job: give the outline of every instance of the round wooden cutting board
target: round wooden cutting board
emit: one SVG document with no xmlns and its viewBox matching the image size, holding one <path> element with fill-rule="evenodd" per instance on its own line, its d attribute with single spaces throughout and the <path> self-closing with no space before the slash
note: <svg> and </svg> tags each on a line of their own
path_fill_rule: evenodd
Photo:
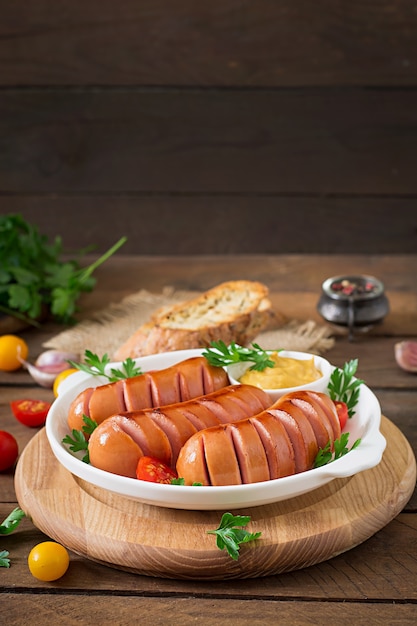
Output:
<svg viewBox="0 0 417 626">
<path fill-rule="evenodd" d="M 208 535 L 206 531 L 217 528 L 224 511 L 194 511 L 169 509 L 142 504 L 110 493 L 74 477 L 54 457 L 43 428 L 30 442 L 23 452 L 16 468 L 15 485 L 19 505 L 42 532 L 84 557 L 109 566 L 144 575 L 168 578 L 206 580 L 258 577 L 277 574 L 313 565 L 331 558 L 356 546 L 370 537 L 396 517 L 410 498 L 416 483 L 416 462 L 411 447 L 399 429 L 388 418 L 382 417 L 381 430 L 388 443 L 380 465 L 346 479 L 337 479 L 305 495 L 277 503 L 232 512 L 252 517 L 247 530 L 263 533 L 258 540 L 241 546 L 239 558 L 236 562 L 225 552 L 217 549 L 214 535 Z"/>
</svg>

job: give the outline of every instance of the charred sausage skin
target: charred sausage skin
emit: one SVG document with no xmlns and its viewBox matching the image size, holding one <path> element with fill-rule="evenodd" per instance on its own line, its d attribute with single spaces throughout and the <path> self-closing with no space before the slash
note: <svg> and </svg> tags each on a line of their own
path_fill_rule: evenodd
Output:
<svg viewBox="0 0 417 626">
<path fill-rule="evenodd" d="M 192 357 L 168 368 L 161 370 L 146 372 L 140 375 L 115 382 L 84 390 L 71 403 L 68 414 L 68 425 L 70 429 L 82 430 L 84 424 L 83 419 L 85 414 L 99 424 L 112 415 L 120 412 L 131 411 L 183 402 L 215 391 L 229 385 L 229 381 L 226 371 L 222 368 L 211 366 L 204 357 Z"/>
<path fill-rule="evenodd" d="M 336 409 L 333 402 L 326 394 L 307 391 L 296 391 L 283 396 L 270 407 L 257 415 L 241 420 L 208 428 L 194 434 L 184 445 L 179 454 L 176 467 L 179 476 L 183 478 L 187 486 L 199 481 L 204 485 L 225 485 L 250 483 L 279 478 L 312 469 L 319 449 L 339 438 L 341 433 Z"/>
</svg>

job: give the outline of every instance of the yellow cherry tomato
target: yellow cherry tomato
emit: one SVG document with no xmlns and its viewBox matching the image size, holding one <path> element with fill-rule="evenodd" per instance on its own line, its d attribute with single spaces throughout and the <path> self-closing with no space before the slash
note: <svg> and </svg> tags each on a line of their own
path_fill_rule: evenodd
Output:
<svg viewBox="0 0 417 626">
<path fill-rule="evenodd" d="M 65 379 L 72 374 L 80 371 L 76 368 L 69 368 L 59 373 L 55 379 L 53 386 L 53 392 L 56 398 L 58 396 L 59 392 L 59 387 L 63 380 Z"/>
<path fill-rule="evenodd" d="M 24 340 L 17 336 L 9 334 L 0 336 L 0 370 L 5 371 L 13 371 L 21 368 L 22 364 L 19 358 L 26 360 L 29 352 L 28 346 Z"/>
<path fill-rule="evenodd" d="M 53 541 L 46 541 L 36 545 L 29 554 L 28 559 L 28 563 L 29 569 L 32 575 L 39 580 L 44 581 L 53 581 L 62 577 L 67 571 L 69 564 L 69 555 L 65 547 Z"/>
</svg>

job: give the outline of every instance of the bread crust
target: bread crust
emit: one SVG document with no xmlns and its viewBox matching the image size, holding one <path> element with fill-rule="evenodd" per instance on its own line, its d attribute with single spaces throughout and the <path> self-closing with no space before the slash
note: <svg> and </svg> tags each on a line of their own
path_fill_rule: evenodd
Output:
<svg viewBox="0 0 417 626">
<path fill-rule="evenodd" d="M 208 347 L 212 341 L 222 340 L 227 344 L 234 342 L 244 346 L 248 343 L 267 327 L 272 317 L 272 309 L 268 287 L 259 282 L 239 280 L 225 282 L 184 303 L 177 304 L 170 308 L 154 314 L 150 321 L 141 326 L 113 355 L 114 360 L 124 360 L 129 357 L 134 358 L 147 355 L 177 350 Z"/>
</svg>

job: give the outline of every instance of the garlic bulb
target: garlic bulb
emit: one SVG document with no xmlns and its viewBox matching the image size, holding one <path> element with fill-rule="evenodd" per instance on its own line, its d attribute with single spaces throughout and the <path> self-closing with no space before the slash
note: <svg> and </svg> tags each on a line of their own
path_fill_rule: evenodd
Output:
<svg viewBox="0 0 417 626">
<path fill-rule="evenodd" d="M 52 388 L 55 380 L 58 374 L 71 366 L 68 362 L 69 360 L 77 362 L 79 359 L 79 355 L 74 353 L 55 350 L 48 350 L 39 355 L 34 365 L 23 359 L 19 359 L 24 367 L 26 368 L 34 380 L 41 386 L 48 388 Z"/>
<path fill-rule="evenodd" d="M 397 363 L 403 370 L 414 373 L 417 373 L 417 341 L 412 341 L 403 341 L 395 344 L 395 358 Z"/>
</svg>

